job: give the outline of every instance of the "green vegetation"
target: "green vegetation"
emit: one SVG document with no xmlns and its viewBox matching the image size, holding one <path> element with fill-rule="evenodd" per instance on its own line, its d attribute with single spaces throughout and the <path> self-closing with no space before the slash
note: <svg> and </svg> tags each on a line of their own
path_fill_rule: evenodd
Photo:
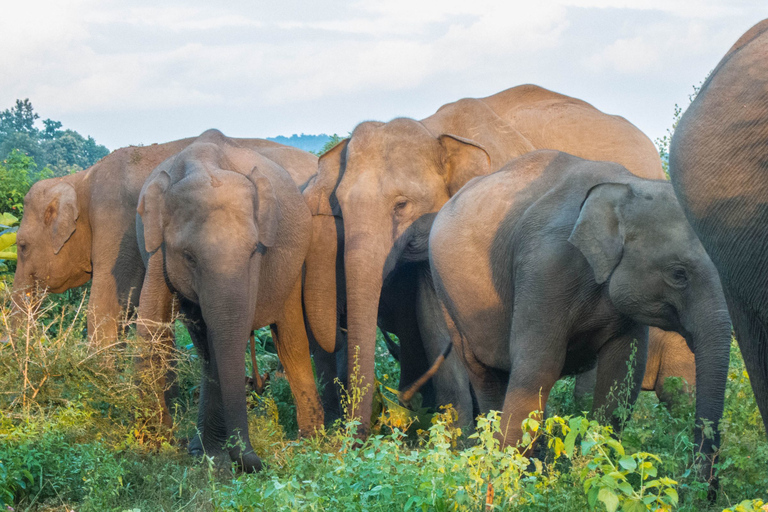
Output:
<svg viewBox="0 0 768 512">
<path fill-rule="evenodd" d="M 41 117 L 34 110 L 29 99 L 16 100 L 15 106 L 0 113 L 0 156 L 5 156 L 16 150 L 29 157 L 43 169 L 48 168 L 54 176 L 62 176 L 89 167 L 109 153 L 107 148 L 96 143 L 92 136 L 84 137 L 76 131 L 62 128 L 62 122 L 46 119 L 42 121 L 42 130 L 36 122 Z"/>
<path fill-rule="evenodd" d="M 254 475 L 238 473 L 227 460 L 211 459 L 197 460 L 185 454 L 184 443 L 194 430 L 199 372 L 197 356 L 183 327 L 177 326 L 178 349 L 175 359 L 181 390 L 174 409 L 175 427 L 166 432 L 153 421 L 159 397 L 142 385 L 134 359 L 148 349 L 129 334 L 124 343 L 94 354 L 83 337 L 85 296 L 81 293 L 64 300 L 48 298 L 31 306 L 36 320 L 25 326 L 0 347 L 0 502 L 17 510 L 482 510 L 578 510 L 677 510 L 681 511 L 760 510 L 761 504 L 744 499 L 766 498 L 768 444 L 738 349 L 733 343 L 718 473 L 721 489 L 716 506 L 706 502 L 707 484 L 697 482 L 693 441 L 694 405 L 684 398 L 669 411 L 652 393 L 643 393 L 621 435 L 585 417 L 573 402 L 573 379 L 562 379 L 550 398 L 551 417 L 532 416 L 525 422 L 529 443 L 538 440 L 537 456 L 497 445 L 498 413 L 480 416 L 475 432 L 463 432 L 454 425 L 455 413 L 451 408 L 434 415 L 424 431 L 414 432 L 397 415 L 381 414 L 375 434 L 361 445 L 352 434 L 356 422 L 348 422 L 310 438 L 296 439 L 295 412 L 286 379 L 274 376 L 263 396 L 249 395 L 251 442 L 267 464 L 264 472 Z M 380 342 L 378 378 L 386 386 L 396 387 L 398 369 Z M 277 369 L 276 357 L 263 349 L 270 344 L 267 331 L 260 331 L 256 354 L 261 371 Z M 8 326 L 8 291 L 0 297 L 0 325 Z M 671 378 L 668 386 L 682 385 Z"/>
</svg>

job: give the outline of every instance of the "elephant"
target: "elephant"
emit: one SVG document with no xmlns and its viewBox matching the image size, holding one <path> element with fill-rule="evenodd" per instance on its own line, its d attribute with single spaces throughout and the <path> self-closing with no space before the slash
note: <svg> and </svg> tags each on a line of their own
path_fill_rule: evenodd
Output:
<svg viewBox="0 0 768 512">
<path fill-rule="evenodd" d="M 88 337 L 93 345 L 104 346 L 116 340 L 123 309 L 136 309 L 144 274 L 144 266 L 136 242 L 135 210 L 141 188 L 152 170 L 165 160 L 188 146 L 195 138 L 187 138 L 167 143 L 118 149 L 89 168 L 65 177 L 42 180 L 32 186 L 26 196 L 24 214 L 17 235 L 18 259 L 12 294 L 16 318 L 27 294 L 42 288 L 54 293 L 60 293 L 92 281 L 88 311 Z M 297 184 L 303 185 L 316 173 L 317 159 L 313 154 L 262 139 L 235 139 L 241 144 L 259 151 L 291 171 Z"/>
<path fill-rule="evenodd" d="M 664 390 L 664 383 L 668 377 L 681 377 L 684 381 L 682 392 L 687 395 L 691 396 L 696 383 L 695 360 L 694 355 L 683 338 L 671 332 L 659 331 L 661 336 L 649 336 L 648 351 L 648 356 L 641 388 L 642 391 L 654 391 L 659 401 L 670 407 L 674 404 L 676 395 Z M 575 379 L 574 397 L 579 401 L 588 393 L 592 393 L 596 385 L 597 370 L 595 369 L 577 375 Z"/>
<path fill-rule="evenodd" d="M 315 385 L 301 303 L 301 268 L 311 240 L 311 215 L 292 176 L 276 162 L 211 129 L 176 155 L 161 163 L 146 180 L 139 197 L 136 224 L 139 247 L 147 264 L 140 299 L 137 324 L 139 337 L 150 340 L 165 339 L 173 296 L 178 298 L 183 317 L 203 364 L 197 437 L 190 442 L 190 452 L 215 454 L 225 451 L 246 471 L 259 471 L 262 462 L 252 449 L 248 435 L 243 353 L 252 329 L 272 325 L 277 350 L 296 401 L 299 431 L 307 435 L 323 423 L 323 413 Z M 230 447 L 227 442 L 240 436 L 240 442 Z"/>
<path fill-rule="evenodd" d="M 357 126 L 349 137 L 320 158 L 317 176 L 303 192 L 313 214 L 313 244 L 332 246 L 343 228 L 344 249 L 323 251 L 307 258 L 304 303 L 308 322 L 321 347 L 334 347 L 338 323 L 337 286 L 345 286 L 350 369 L 358 357 L 363 387 L 374 382 L 374 345 L 381 292 L 400 264 L 427 261 L 427 242 L 433 214 L 471 178 L 491 173 L 511 159 L 537 149 L 560 149 L 588 159 L 617 161 L 642 178 L 664 178 L 661 162 L 653 142 L 624 118 L 603 113 L 585 102 L 532 85 L 521 85 L 481 99 L 466 98 L 443 106 L 435 114 L 420 121 L 400 117 L 387 123 L 365 122 Z M 361 419 L 360 435 L 367 433 L 373 396 L 369 389 L 352 413 Z M 345 272 L 341 278 L 337 274 L 341 267 Z"/>
<path fill-rule="evenodd" d="M 434 221 L 429 240 L 429 255 L 436 291 L 451 326 L 453 347 L 467 367 L 481 412 L 501 410 L 502 444 L 515 446 L 522 438 L 521 424 L 530 413 L 543 407 L 556 380 L 598 364 L 593 411 L 604 413 L 617 429 L 622 424 L 612 413 L 619 404 L 620 393 L 611 393 L 611 387 L 623 383 L 628 373 L 626 363 L 636 346 L 635 367 L 628 391 L 631 404 L 637 399 L 647 361 L 648 325 L 681 334 L 695 353 L 697 387 L 695 441 L 702 454 L 702 475 L 709 479 L 714 446 L 719 446 L 718 423 L 722 415 L 730 349 L 730 324 L 717 271 L 685 218 L 669 181 L 640 179 L 618 163 L 587 161 L 563 152 L 541 150 L 519 157 L 494 174 L 473 180 L 445 204 Z M 702 432 L 702 421 L 711 422 L 715 435 L 706 439 Z"/>
<path fill-rule="evenodd" d="M 346 334 L 347 320 L 346 285 L 343 258 L 345 247 L 344 221 L 338 209 L 313 215 L 313 232 L 312 241 L 305 265 L 304 296 L 304 308 L 311 339 L 316 342 L 317 349 L 312 352 L 321 386 L 327 423 L 341 417 L 338 391 L 332 383 L 335 376 L 346 385 L 347 361 L 339 358 L 348 355 Z M 401 376 L 399 386 L 401 390 L 408 388 L 428 370 L 430 362 L 438 357 L 447 335 L 441 312 L 435 298 L 427 262 L 417 262 L 411 265 L 402 265 L 392 274 L 383 288 L 377 313 L 376 324 L 385 332 L 393 332 L 399 339 Z M 432 380 L 420 390 L 423 396 L 422 405 L 435 408 L 452 403 L 457 412 L 459 425 L 469 425 L 473 419 L 473 403 L 468 377 L 459 360 L 451 354 Z M 318 190 L 335 187 L 328 180 L 336 179 L 346 146 L 343 142 L 333 148 L 321 158 L 317 175 L 312 178 L 304 191 L 304 196 L 310 208 L 318 208 Z"/>
<path fill-rule="evenodd" d="M 765 242 L 768 238 L 768 177 L 766 173 L 766 149 L 768 145 L 768 66 L 765 61 L 768 50 L 768 20 L 763 20 L 744 34 L 720 61 L 702 86 L 698 94 L 681 118 L 671 141 L 669 164 L 670 177 L 685 214 L 719 272 L 735 333 L 764 424 L 768 430 L 768 295 L 765 286 L 768 270 Z"/>
</svg>

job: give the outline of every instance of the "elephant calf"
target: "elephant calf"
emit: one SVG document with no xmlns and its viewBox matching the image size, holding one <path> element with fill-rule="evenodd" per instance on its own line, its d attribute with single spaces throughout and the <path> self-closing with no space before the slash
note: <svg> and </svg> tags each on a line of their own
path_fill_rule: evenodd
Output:
<svg viewBox="0 0 768 512">
<path fill-rule="evenodd" d="M 430 236 L 430 258 L 437 295 L 453 325 L 452 344 L 467 367 L 481 412 L 501 408 L 503 443 L 515 445 L 522 437 L 521 423 L 531 412 L 544 406 L 555 380 L 598 363 L 593 410 L 604 410 L 611 417 L 618 403 L 610 388 L 624 379 L 635 339 L 637 368 L 645 368 L 649 325 L 681 333 L 693 349 L 696 357 L 697 409 L 696 444 L 710 457 L 719 437 L 702 441 L 701 419 L 711 422 L 716 431 L 722 413 L 729 354 L 730 324 L 719 279 L 711 261 L 687 222 L 668 182 L 641 179 L 614 163 L 583 160 L 565 153 L 547 150 L 533 152 L 510 162 L 497 173 L 471 181 L 448 202 L 437 215 Z M 630 391 L 631 401 L 637 397 L 644 372 L 636 370 Z"/>
<path fill-rule="evenodd" d="M 145 338 L 167 338 L 164 331 L 171 320 L 170 305 L 174 294 L 179 298 L 184 319 L 203 362 L 198 429 L 200 435 L 189 444 L 191 453 L 217 453 L 224 450 L 232 438 L 242 438 L 228 452 L 247 472 L 261 469 L 261 461 L 251 447 L 248 434 L 243 353 L 252 329 L 274 324 L 276 347 L 295 398 L 300 432 L 308 433 L 323 424 L 323 415 L 313 376 L 301 304 L 301 268 L 310 243 L 311 214 L 289 172 L 272 160 L 211 129 L 175 156 L 158 165 L 144 184 L 138 204 L 137 233 L 147 266 L 139 304 L 138 333 Z"/>
</svg>

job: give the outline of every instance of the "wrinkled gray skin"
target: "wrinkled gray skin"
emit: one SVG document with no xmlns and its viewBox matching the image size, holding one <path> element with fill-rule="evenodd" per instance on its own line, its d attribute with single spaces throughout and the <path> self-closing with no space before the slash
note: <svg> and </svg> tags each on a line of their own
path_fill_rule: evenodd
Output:
<svg viewBox="0 0 768 512">
<path fill-rule="evenodd" d="M 670 150 L 670 176 L 684 211 L 720 274 L 735 333 L 764 424 L 768 427 L 768 283 L 768 252 L 765 247 L 768 236 L 768 174 L 766 166 L 768 145 L 768 20 L 764 20 L 745 33 L 726 54 L 702 86 L 701 90 L 682 118 L 675 131 Z"/>
<path fill-rule="evenodd" d="M 18 261 L 14 279 L 13 302 L 22 306 L 27 295 L 43 288 L 52 293 L 61 293 L 92 280 L 88 306 L 88 338 L 95 345 L 104 346 L 115 341 L 126 309 L 132 312 L 137 305 L 145 269 L 136 242 L 136 205 L 144 182 L 154 168 L 189 145 L 194 137 L 166 143 L 117 149 L 88 169 L 64 177 L 47 179 L 35 183 L 25 197 L 25 212 L 17 235 Z M 259 151 L 291 172 L 297 184 L 302 185 L 316 172 L 317 157 L 300 150 L 262 139 L 236 139 L 239 144 Z"/>
<path fill-rule="evenodd" d="M 343 219 L 345 242 L 343 252 L 325 251 L 307 260 L 304 301 L 307 318 L 321 346 L 334 347 L 338 324 L 336 263 L 342 257 L 346 295 L 350 367 L 357 362 L 361 368 L 362 384 L 372 390 L 375 364 L 375 338 L 382 290 L 398 266 L 408 262 L 425 261 L 430 217 L 469 180 L 495 171 L 511 159 L 536 149 L 550 148 L 565 151 L 587 158 L 619 162 L 637 175 L 649 178 L 664 178 L 658 153 L 650 140 L 626 119 L 603 113 L 585 102 L 532 85 L 523 85 L 483 98 L 466 98 L 443 106 L 434 114 L 422 120 L 398 118 L 386 123 L 364 122 L 357 126 L 349 139 L 321 157 L 317 177 L 303 193 L 313 214 L 313 241 L 325 237 L 335 241 L 337 227 L 334 219 Z M 361 433 L 368 431 L 373 393 L 366 392 L 352 414 L 361 418 Z M 355 347 L 359 347 L 359 359 L 355 361 Z"/>
<path fill-rule="evenodd" d="M 664 390 L 664 383 L 668 377 L 679 377 L 684 380 L 682 392 L 692 398 L 696 375 L 695 368 L 695 357 L 683 338 L 668 332 L 660 331 L 662 335 L 654 337 L 649 335 L 648 356 L 641 388 L 644 391 L 654 391 L 659 401 L 670 407 L 675 403 L 675 394 Z M 597 367 L 589 371 L 580 374 L 575 377 L 574 397 L 580 401 L 586 394 L 594 391 L 597 375 Z"/>
<path fill-rule="evenodd" d="M 138 334 L 146 339 L 168 338 L 172 296 L 179 298 L 184 319 L 203 362 L 198 429 L 201 435 L 190 444 L 191 452 L 214 454 L 225 451 L 247 471 L 260 470 L 261 462 L 250 445 L 246 409 L 244 351 L 251 330 L 270 324 L 277 335 L 276 346 L 295 399 L 300 432 L 309 433 L 322 424 L 323 416 L 313 376 L 301 306 L 301 268 L 310 243 L 311 215 L 291 175 L 277 163 L 210 129 L 177 155 L 160 164 L 145 182 L 138 203 L 137 231 L 140 247 L 145 253 L 147 268 L 139 303 Z M 233 439 L 235 446 L 226 446 Z"/>
<path fill-rule="evenodd" d="M 640 179 L 614 163 L 589 161 L 555 151 L 537 151 L 514 160 L 497 173 L 470 182 L 439 211 L 430 234 L 429 251 L 437 293 L 454 326 L 453 344 L 468 369 L 481 412 L 501 408 L 503 443 L 515 445 L 522 437 L 521 424 L 531 411 L 542 409 L 557 378 L 582 371 L 597 362 L 594 411 L 604 411 L 620 427 L 612 413 L 618 405 L 608 390 L 624 379 L 633 340 L 637 340 L 636 368 L 646 367 L 648 324 L 682 334 L 696 355 L 696 417 L 712 422 L 715 432 L 722 414 L 729 353 L 730 326 L 718 274 L 685 218 L 669 182 Z M 713 446 L 719 444 L 719 435 L 703 441 L 701 423 L 697 421 L 695 437 L 705 456 L 703 476 L 710 477 Z M 635 370 L 630 399 L 636 400 L 644 374 Z"/>
</svg>

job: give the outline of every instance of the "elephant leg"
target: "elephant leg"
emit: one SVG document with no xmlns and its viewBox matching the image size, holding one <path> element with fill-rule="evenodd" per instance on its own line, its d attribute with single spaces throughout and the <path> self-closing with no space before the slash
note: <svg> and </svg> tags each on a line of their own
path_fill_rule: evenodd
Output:
<svg viewBox="0 0 768 512">
<path fill-rule="evenodd" d="M 339 386 L 336 382 L 339 366 L 338 359 L 340 350 L 333 353 L 325 351 L 314 339 L 310 337 L 310 345 L 315 369 L 320 387 L 320 397 L 324 413 L 325 424 L 329 426 L 342 417 L 340 402 Z M 346 351 L 344 351 L 345 358 L 342 366 L 346 367 Z"/>
<path fill-rule="evenodd" d="M 592 410 L 601 421 L 609 420 L 616 431 L 620 430 L 628 416 L 628 412 L 623 414 L 619 407 L 628 408 L 634 404 L 639 394 L 643 380 L 648 354 L 648 327 L 641 325 L 635 325 L 631 330 L 606 342 L 599 350 L 598 357 L 597 376 Z M 628 369 L 627 365 L 636 346 L 636 350 L 632 364 L 632 377 L 627 381 Z"/>
<path fill-rule="evenodd" d="M 122 310 L 117 291 L 117 283 L 109 270 L 94 268 L 87 314 L 87 324 L 89 342 L 95 348 L 103 348 L 117 341 L 119 330 L 119 324 Z"/>
<path fill-rule="evenodd" d="M 283 365 L 296 403 L 297 413 L 297 421 L 300 435 L 310 435 L 323 424 L 324 420 L 323 410 L 317 390 L 311 363 L 308 339 L 304 322 L 301 300 L 301 282 L 298 278 L 286 302 L 283 318 L 275 324 L 278 336 L 275 342 L 279 358 Z"/>
<path fill-rule="evenodd" d="M 597 375 L 597 367 L 577 375 L 575 377 L 574 394 L 574 398 L 578 407 L 581 409 L 585 400 L 587 395 L 593 393 L 595 387 Z"/>
<path fill-rule="evenodd" d="M 728 294 L 728 306 L 738 344 L 741 351 L 758 407 L 764 423 L 768 428 L 768 329 L 760 316 L 753 309 L 734 299 Z"/>
<path fill-rule="evenodd" d="M 469 376 L 456 351 L 452 350 L 436 373 L 433 378 L 437 406 L 452 404 L 458 415 L 458 426 L 470 426 L 474 420 L 473 409 L 473 403 Z M 429 362 L 435 361 L 440 355 L 445 347 L 458 333 L 452 321 L 447 323 L 442 313 L 430 281 L 420 283 L 420 289 L 417 311 L 420 331 L 426 357 Z"/>
<path fill-rule="evenodd" d="M 161 252 L 158 251 L 150 256 L 147 269 L 147 278 L 141 292 L 140 307 L 137 323 L 137 334 L 148 346 L 149 355 L 140 355 L 137 362 L 139 373 L 152 380 L 161 411 L 161 423 L 169 428 L 172 424 L 172 417 L 170 413 L 167 393 L 170 389 L 169 382 L 176 380 L 168 376 L 169 368 L 172 376 L 172 364 L 175 347 L 175 340 L 172 323 L 173 309 L 175 302 L 171 292 L 166 285 Z"/>
<path fill-rule="evenodd" d="M 544 411 L 551 389 L 560 377 L 565 363 L 566 341 L 560 333 L 516 329 L 513 323 L 510 345 L 511 366 L 500 425 L 501 429 L 502 446 L 516 445 L 523 439 L 522 423 L 534 411 Z"/>
</svg>

